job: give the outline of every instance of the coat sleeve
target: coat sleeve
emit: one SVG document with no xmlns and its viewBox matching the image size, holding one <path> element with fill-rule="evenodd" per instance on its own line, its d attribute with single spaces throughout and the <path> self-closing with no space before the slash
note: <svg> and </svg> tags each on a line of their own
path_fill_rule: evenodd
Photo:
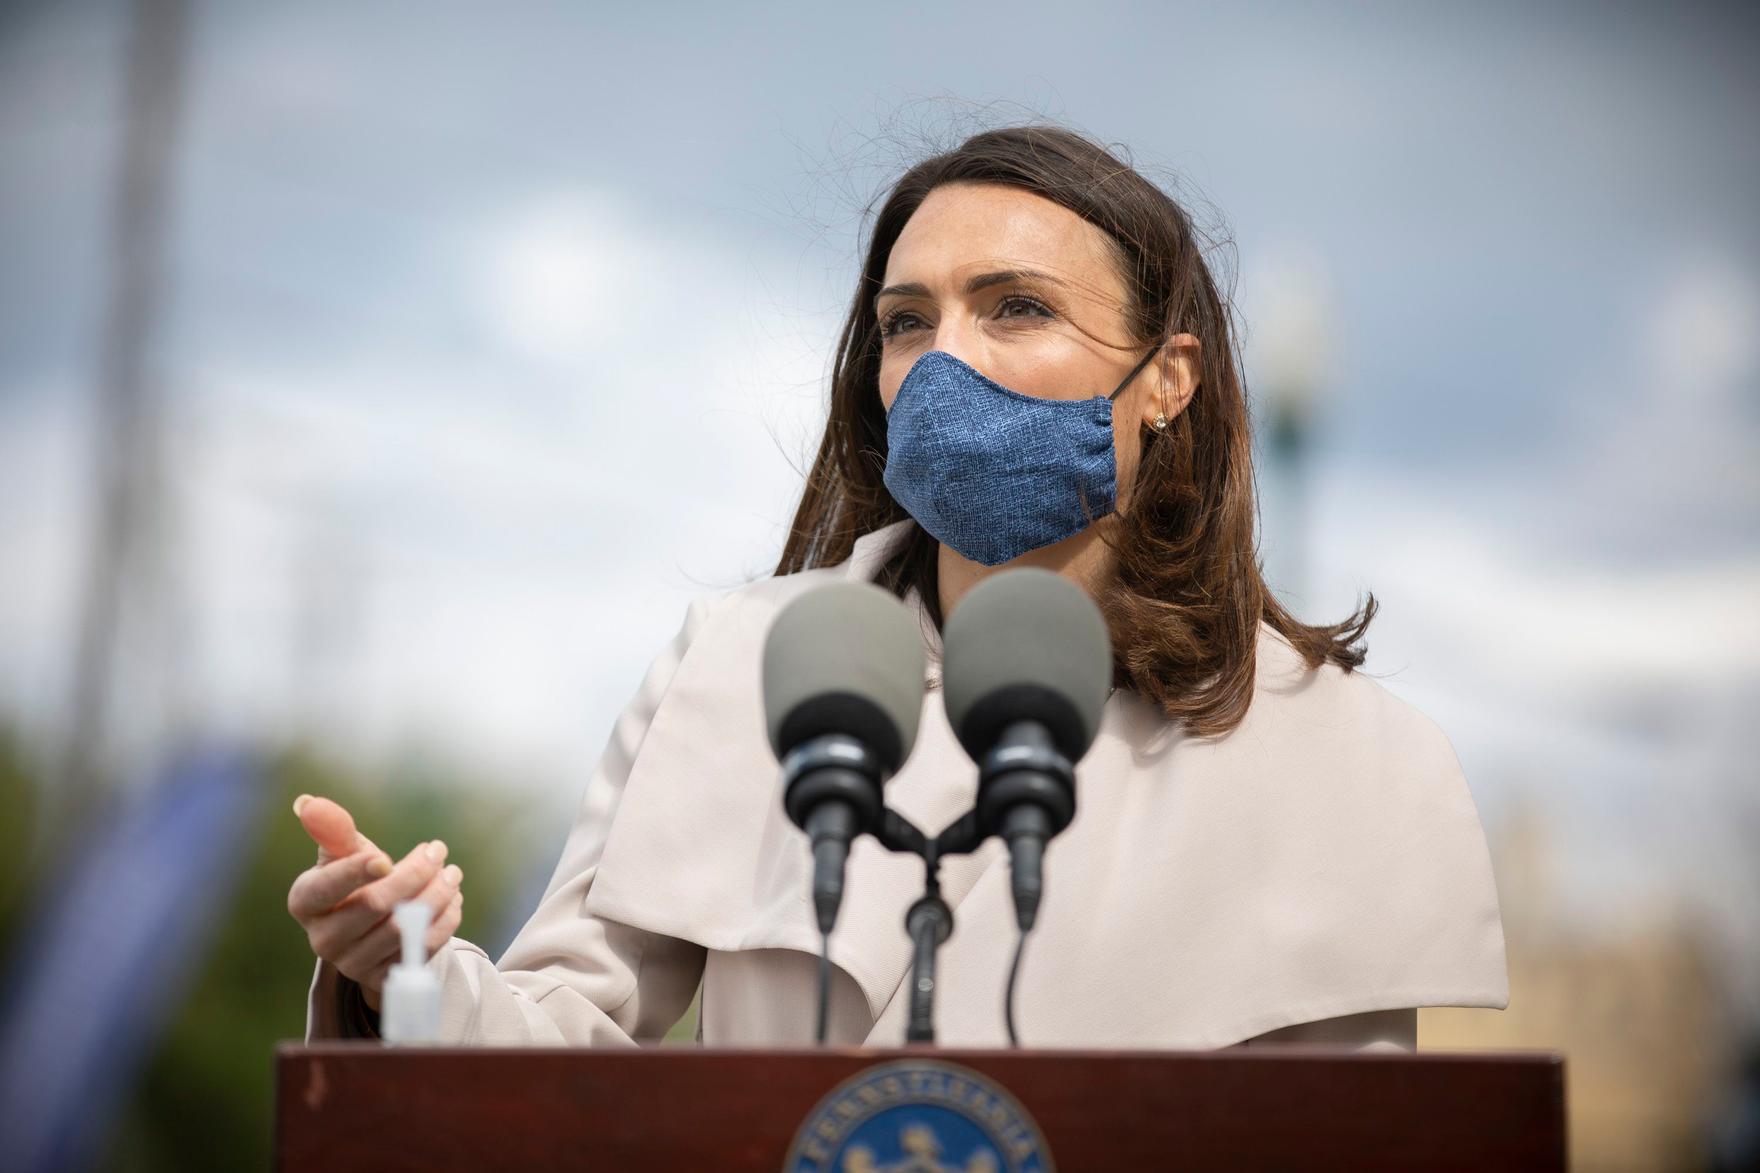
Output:
<svg viewBox="0 0 1760 1173">
<path fill-rule="evenodd" d="M 653 662 L 635 696 L 615 723 L 609 742 L 589 782 L 557 868 L 536 910 L 497 963 L 472 942 L 454 937 L 428 961 L 441 983 L 441 1042 L 468 1045 L 624 1045 L 663 1036 L 686 1011 L 700 981 L 706 952 L 700 945 L 589 914 L 585 909 L 604 843 L 632 765 L 676 669 L 714 602 L 700 600 L 690 606 L 682 629 Z M 308 995 L 306 1040 L 375 1037 L 374 1018 L 364 1004 L 359 985 L 320 958 Z"/>
</svg>

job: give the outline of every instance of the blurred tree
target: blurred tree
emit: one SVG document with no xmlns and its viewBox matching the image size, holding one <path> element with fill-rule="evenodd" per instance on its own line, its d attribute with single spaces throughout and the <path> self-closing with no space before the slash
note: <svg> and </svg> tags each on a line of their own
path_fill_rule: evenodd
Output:
<svg viewBox="0 0 1760 1173">
<path fill-rule="evenodd" d="M 21 919 L 29 876 L 28 872 L 33 829 L 37 815 L 36 789 L 32 781 L 36 773 L 27 757 L 23 742 L 12 728 L 0 725 L 0 973 L 4 973 L 9 966 L 12 943 Z"/>
</svg>

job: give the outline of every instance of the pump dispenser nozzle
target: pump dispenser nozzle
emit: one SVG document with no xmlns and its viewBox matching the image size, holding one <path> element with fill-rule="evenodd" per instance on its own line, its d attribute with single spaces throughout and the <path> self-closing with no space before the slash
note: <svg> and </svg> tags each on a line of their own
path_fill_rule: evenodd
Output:
<svg viewBox="0 0 1760 1173">
<path fill-rule="evenodd" d="M 438 979 L 427 967 L 425 940 L 432 916 L 431 908 L 422 901 L 403 901 L 395 907 L 392 917 L 402 939 L 402 959 L 390 969 L 384 986 L 380 1033 L 388 1043 L 421 1043 L 437 1041 L 439 1036 L 440 987 Z"/>
</svg>

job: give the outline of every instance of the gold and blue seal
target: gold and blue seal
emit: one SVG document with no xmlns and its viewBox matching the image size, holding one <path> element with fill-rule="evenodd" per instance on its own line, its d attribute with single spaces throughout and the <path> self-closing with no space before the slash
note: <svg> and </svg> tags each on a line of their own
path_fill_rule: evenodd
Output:
<svg viewBox="0 0 1760 1173">
<path fill-rule="evenodd" d="M 1054 1173 L 1054 1163 L 1035 1122 L 1009 1093 L 975 1071 L 946 1062 L 914 1059 L 889 1062 L 866 1069 L 833 1089 L 812 1111 L 797 1132 L 784 1166 L 785 1173 Z"/>
</svg>

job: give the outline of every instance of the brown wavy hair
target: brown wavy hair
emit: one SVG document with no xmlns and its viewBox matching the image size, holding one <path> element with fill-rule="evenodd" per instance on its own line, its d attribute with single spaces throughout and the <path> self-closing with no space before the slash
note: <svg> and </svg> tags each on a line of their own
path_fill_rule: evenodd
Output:
<svg viewBox="0 0 1760 1173">
<path fill-rule="evenodd" d="M 1253 698 L 1260 620 L 1281 634 L 1313 669 L 1330 660 L 1349 672 L 1367 656 L 1360 642 L 1378 607 L 1374 595 L 1344 623 L 1315 626 L 1297 622 L 1265 584 L 1255 542 L 1256 497 L 1251 452 L 1251 428 L 1232 314 L 1206 262 L 1202 241 L 1186 209 L 1102 145 L 1066 127 L 1033 125 L 987 130 L 912 167 L 894 184 L 875 218 L 859 282 L 838 342 L 832 373 L 829 418 L 775 573 L 781 575 L 840 563 L 849 557 L 856 538 L 909 516 L 882 484 L 887 450 L 886 417 L 878 387 L 882 346 L 873 305 L 895 240 L 930 191 L 946 183 L 979 182 L 1011 185 L 1054 201 L 1102 230 L 1116 243 L 1130 300 L 1125 313 L 1141 346 L 1189 332 L 1201 341 L 1199 390 L 1163 433 L 1146 428 L 1128 515 L 1118 515 L 1115 537 L 1104 539 L 1115 555 L 1113 575 L 1095 593 L 1114 642 L 1114 685 L 1139 692 L 1195 737 L 1225 734 L 1243 719 Z M 875 580 L 901 597 L 915 588 L 938 630 L 942 624 L 938 583 L 938 542 L 914 522 Z"/>
</svg>

